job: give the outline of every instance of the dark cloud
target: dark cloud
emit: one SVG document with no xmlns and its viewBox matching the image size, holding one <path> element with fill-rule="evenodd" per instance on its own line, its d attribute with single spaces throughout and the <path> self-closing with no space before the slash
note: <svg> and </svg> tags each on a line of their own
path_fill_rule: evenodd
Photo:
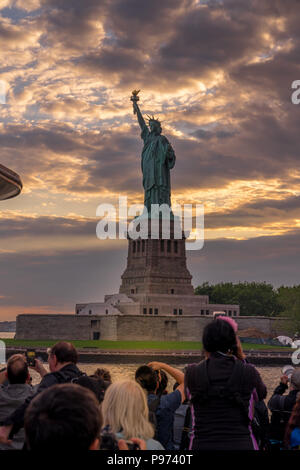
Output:
<svg viewBox="0 0 300 470">
<path fill-rule="evenodd" d="M 264 95 L 266 100 L 268 96 L 276 97 L 285 102 L 290 102 L 291 88 L 291 82 L 299 77 L 300 68 L 299 55 L 300 38 L 299 31 L 299 9 L 300 5 L 299 0 L 292 0 L 288 3 L 283 0 L 272 2 L 266 1 L 259 2 L 271 18 L 281 20 L 281 26 L 276 28 L 276 23 L 273 22 L 273 33 L 275 41 L 275 47 L 267 55 L 271 60 L 262 61 L 250 64 L 242 63 L 230 71 L 230 76 L 234 79 L 236 83 L 243 83 L 244 89 L 251 89 Z"/>
<path fill-rule="evenodd" d="M 1 47 L 12 48 L 24 47 L 24 45 L 30 43 L 30 34 L 34 31 L 29 20 L 26 24 L 21 23 L 18 28 L 9 22 L 4 22 L 0 23 L 0 41 Z"/>
<path fill-rule="evenodd" d="M 243 6 L 239 6 L 239 16 L 234 14 L 238 1 L 230 9 L 226 1 L 221 4 L 217 2 L 209 2 L 201 7 L 185 12 L 178 22 L 171 40 L 160 48 L 160 64 L 166 71 L 167 67 L 172 72 L 179 69 L 201 73 L 207 69 L 223 67 L 255 50 L 263 48 L 263 42 L 259 34 L 265 18 L 261 17 L 257 14 L 250 14 L 246 2 Z"/>
<path fill-rule="evenodd" d="M 191 6 L 193 2 L 190 0 L 166 0 L 162 2 L 159 0 L 154 0 L 151 2 L 136 0 L 128 0 L 126 3 L 121 0 L 115 0 L 109 3 L 106 18 L 106 24 L 118 40 L 118 44 L 136 49 L 139 48 L 143 49 L 147 46 L 149 42 L 155 42 L 168 33 L 173 21 L 185 13 Z"/>
<path fill-rule="evenodd" d="M 137 82 L 144 88 L 163 90 L 175 89 L 189 84 L 194 80 L 211 77 L 215 71 L 233 68 L 250 55 L 269 53 L 269 47 L 262 33 L 269 32 L 279 40 L 283 36 L 267 21 L 277 15 L 276 9 L 262 7 L 260 2 L 253 0 L 249 7 L 248 2 L 216 2 L 212 1 L 195 7 L 192 0 L 170 0 L 163 2 L 156 0 L 150 3 L 146 1 L 132 0 L 125 3 L 120 0 L 115 0 L 107 4 L 103 9 L 103 23 L 107 34 L 102 48 L 77 58 L 75 63 L 104 75 L 118 73 L 120 87 L 135 86 Z M 66 18 L 66 11 L 61 12 L 58 23 Z M 95 6 L 91 1 L 90 12 L 95 8 L 94 15 L 98 14 Z M 65 31 L 68 32 L 68 24 L 65 20 Z M 84 12 L 83 19 L 89 14 Z M 56 15 L 60 14 L 58 8 Z"/>
<path fill-rule="evenodd" d="M 104 47 L 98 52 L 87 54 L 83 57 L 78 59 L 74 59 L 74 64 L 89 68 L 92 70 L 97 71 L 101 70 L 101 74 L 109 74 L 122 73 L 131 74 L 131 79 L 133 80 L 141 66 L 143 69 L 143 57 L 140 53 L 119 47 L 117 48 L 112 46 L 110 47 Z"/>
<path fill-rule="evenodd" d="M 104 293 L 114 293 L 118 292 L 121 274 L 125 268 L 126 254 L 126 249 L 115 248 L 110 250 L 75 250 L 68 252 L 52 252 L 41 254 L 31 252 L 26 254 L 0 253 L 1 264 L 0 262 L 1 295 L 5 297 L 0 300 L 0 304 L 21 306 L 19 313 L 30 312 L 30 307 L 41 306 L 51 306 L 56 312 L 60 306 L 63 310 L 68 309 L 71 313 L 75 308 L 75 303 L 89 301 L 102 301 Z"/>
<path fill-rule="evenodd" d="M 190 134 L 195 137 L 196 137 L 201 140 L 209 140 L 213 138 L 222 139 L 229 138 L 227 137 L 232 137 L 237 133 L 234 131 L 225 130 L 220 130 L 212 131 L 201 129 L 199 129 L 195 131 Z"/>
<path fill-rule="evenodd" d="M 107 0 L 86 0 L 83 2 L 79 0 L 73 0 L 70 2 L 62 2 L 58 0 L 41 0 L 41 14 L 39 18 L 39 24 L 45 31 L 43 41 L 48 47 L 61 45 L 64 49 L 80 51 L 87 47 L 94 47 L 99 46 L 101 38 L 101 32 L 97 26 L 97 19 L 100 24 L 106 6 Z"/>
<path fill-rule="evenodd" d="M 102 301 L 104 294 L 118 292 L 120 281 L 120 277 L 126 266 L 126 248 L 124 244 L 124 249 L 115 248 L 104 250 L 76 250 L 64 252 L 38 254 L 33 252 L 27 254 L 5 253 L 0 253 L 0 264 L 1 294 L 0 305 L 20 305 L 19 313 L 30 312 L 31 307 L 50 306 L 57 311 L 61 308 L 73 311 L 76 302 L 95 301 Z M 187 259 L 188 267 L 193 276 L 193 285 L 196 286 L 205 281 L 213 282 L 226 281 L 266 281 L 278 286 L 282 284 L 291 285 L 300 283 L 299 273 L 300 251 L 299 237 L 300 231 L 295 231 L 283 236 L 261 237 L 248 240 L 206 240 L 203 250 L 187 252 Z"/>
<path fill-rule="evenodd" d="M 75 193 L 88 192 L 95 193 L 105 189 L 109 190 L 122 191 L 126 189 L 130 192 L 139 188 L 140 179 L 137 175 L 140 167 L 140 142 L 133 134 L 105 131 L 99 135 L 89 131 L 81 132 L 73 130 L 66 125 L 51 125 L 47 128 L 35 126 L 9 125 L 0 132 L 0 143 L 2 150 L 2 162 L 14 167 L 20 174 L 26 185 L 32 183 L 34 178 L 38 176 L 48 180 L 49 189 L 54 188 Z M 70 157 L 75 157 L 76 161 L 70 161 Z M 58 159 L 54 155 L 63 156 Z"/>
<path fill-rule="evenodd" d="M 0 225 L 0 238 L 15 237 L 37 237 L 42 236 L 51 237 L 66 236 L 64 237 L 83 236 L 95 236 L 97 221 L 92 219 L 78 219 L 63 217 L 46 216 L 34 217 L 15 216 L 14 218 L 4 218 L 5 222 Z"/>
<path fill-rule="evenodd" d="M 96 193 L 104 190 L 133 193 L 142 190 L 140 161 L 142 142 L 138 125 L 126 130 L 104 130 L 99 134 L 89 130 L 77 131 L 65 125 L 57 125 L 53 124 L 46 127 L 34 126 L 10 125 L 0 131 L 0 140 L 3 164 L 13 167 L 23 178 L 25 184 L 31 184 L 38 175 L 46 180 L 49 188 L 76 193 Z M 299 167 L 299 132 L 295 122 L 282 121 L 269 114 L 259 114 L 256 108 L 251 110 L 249 121 L 241 123 L 239 130 L 197 131 L 198 141 L 165 134 L 173 146 L 177 156 L 176 166 L 172 172 L 172 180 L 173 192 L 187 188 L 193 189 L 223 187 L 231 181 L 276 178 L 284 180 L 286 186 L 293 183 L 293 174 Z"/>
<path fill-rule="evenodd" d="M 187 256 L 189 268 L 194 277 L 192 282 L 195 287 L 205 281 L 214 282 L 231 281 L 229 282 L 250 281 L 264 281 L 269 282 L 276 286 L 285 285 L 292 285 L 300 283 L 299 267 L 300 259 L 300 230 L 295 230 L 285 235 L 279 236 L 273 236 L 257 237 L 246 240 L 230 240 L 222 239 L 205 241 L 204 248 L 200 251 L 190 251 Z"/>
<path fill-rule="evenodd" d="M 0 143 L 1 147 L 10 148 L 37 149 L 42 150 L 43 148 L 57 153 L 70 153 L 76 149 L 82 150 L 84 147 L 80 141 L 80 135 L 75 132 L 67 125 L 51 125 L 51 123 L 47 123 L 47 127 L 45 128 L 38 126 L 28 126 L 11 124 L 2 129 L 0 133 Z"/>
<path fill-rule="evenodd" d="M 292 196 L 280 200 L 263 198 L 251 203 L 246 204 L 242 204 L 236 209 L 211 213 L 205 215 L 205 224 L 206 228 L 221 228 L 241 226 L 248 227 L 263 227 L 270 223 L 281 222 L 283 226 L 287 223 L 292 223 L 296 219 L 300 219 L 300 196 Z"/>
<path fill-rule="evenodd" d="M 296 219 L 300 219 L 300 195 L 279 200 L 262 198 L 254 202 L 246 204 L 241 204 L 238 208 L 230 210 L 222 210 L 222 208 L 217 212 L 212 212 L 205 214 L 205 225 L 206 229 L 242 227 L 268 227 L 268 224 L 282 222 L 282 229 L 289 223 Z M 45 216 L 33 217 L 15 216 L 10 218 L 6 216 L 0 227 L 0 238 L 5 239 L 11 238 L 34 237 L 66 237 L 66 240 L 75 237 L 81 236 L 95 238 L 96 226 L 99 218 L 84 218 Z"/>
<path fill-rule="evenodd" d="M 212 1 L 196 6 L 190 0 L 146 1 L 131 0 L 125 3 L 120 0 L 98 2 L 93 0 L 85 2 L 76 1 L 66 4 L 57 0 L 42 1 L 40 25 L 44 28 L 44 36 L 51 38 L 53 45 L 63 43 L 64 47 L 78 48 L 78 54 L 70 54 L 65 66 L 67 71 L 72 66 L 98 73 L 108 79 L 113 76 L 119 80 L 119 90 L 126 86 L 139 84 L 153 91 L 161 89 L 160 84 L 168 90 L 193 80 L 201 80 L 220 69 L 225 73 L 221 88 L 217 86 L 213 93 L 188 106 L 178 106 L 168 122 L 198 138 L 200 142 L 192 142 L 184 138 L 170 137 L 178 157 L 176 168 L 173 173 L 174 189 L 222 186 L 233 180 L 246 179 L 288 178 L 291 170 L 299 167 L 298 108 L 290 103 L 290 85 L 292 78 L 296 78 L 298 33 L 295 21 L 297 1 L 290 8 L 282 1 L 260 1 L 242 2 L 238 0 Z M 70 129 L 53 126 L 47 129 L 21 130 L 10 128 L 0 136 L 6 148 L 36 148 L 31 163 L 43 153 L 43 146 L 52 152 L 82 157 L 81 175 L 70 176 L 67 184 L 63 181 L 56 181 L 56 187 L 77 192 L 91 192 L 109 188 L 116 191 L 135 191 L 139 189 L 137 161 L 141 148 L 136 127 L 131 131 L 131 136 L 121 131 L 105 132 L 97 139 L 87 130 L 80 134 Z M 96 19 L 103 23 L 106 36 L 102 47 L 96 42 L 85 48 L 85 39 L 94 38 L 95 30 L 93 24 Z M 198 120 L 209 116 L 209 109 L 212 116 L 222 114 L 218 130 L 199 128 Z M 266 34 L 273 38 L 272 44 L 282 44 L 291 38 L 291 50 L 269 50 Z M 273 53 L 275 58 L 265 62 L 248 64 L 250 58 Z M 44 162 L 40 162 L 39 167 L 47 172 L 53 168 L 53 161 L 46 157 Z M 252 88 L 257 91 L 246 104 L 241 94 Z M 40 103 L 44 110 L 56 109 L 54 103 Z M 60 160 L 55 168 L 63 171 L 65 166 Z M 276 98 L 284 98 L 283 102 L 277 104 Z M 12 155 L 5 151 L 4 160 Z M 66 105 L 72 100 L 66 97 Z M 94 151 L 89 147 L 92 140 Z"/>
</svg>

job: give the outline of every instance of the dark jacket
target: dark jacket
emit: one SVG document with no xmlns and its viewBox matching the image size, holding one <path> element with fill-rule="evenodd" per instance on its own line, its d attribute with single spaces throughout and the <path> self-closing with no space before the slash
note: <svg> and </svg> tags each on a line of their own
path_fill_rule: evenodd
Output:
<svg viewBox="0 0 300 470">
<path fill-rule="evenodd" d="M 0 385 L 0 424 L 18 408 L 22 405 L 27 398 L 32 396 L 35 392 L 32 386 L 28 384 L 10 384 L 6 385 Z M 24 430 L 20 430 L 14 437 L 12 444 L 0 444 L 0 450 L 22 449 L 24 442 L 25 438 L 24 434 Z"/>
<path fill-rule="evenodd" d="M 288 385 L 281 383 L 275 388 L 272 396 L 268 402 L 268 406 L 271 412 L 271 421 L 269 435 L 270 440 L 283 441 L 284 437 L 285 429 L 288 421 L 290 417 L 294 406 L 296 402 L 299 390 L 291 390 L 287 395 L 283 395 L 288 388 Z"/>
<path fill-rule="evenodd" d="M 258 448 L 250 423 L 253 417 L 255 401 L 262 400 L 266 397 L 266 388 L 254 366 L 241 362 L 237 365 L 235 357 L 214 353 L 205 362 L 187 367 L 185 377 L 185 384 L 187 396 L 191 401 L 193 419 L 194 423 L 189 450 L 252 450 Z M 208 379 L 207 393 L 203 393 L 203 384 L 205 380 L 203 374 L 204 367 L 206 367 Z M 233 374 L 237 366 L 239 370 L 237 382 L 229 387 L 228 383 L 232 380 Z M 232 393 L 227 392 L 232 389 Z"/>
<path fill-rule="evenodd" d="M 59 370 L 59 371 L 46 374 L 42 379 L 39 385 L 35 394 L 26 398 L 25 402 L 3 421 L 3 425 L 7 426 L 13 424 L 13 428 L 10 436 L 12 436 L 22 428 L 24 427 L 24 419 L 26 410 L 29 405 L 31 401 L 35 396 L 51 386 L 61 383 L 65 383 L 70 382 L 74 379 L 82 375 L 82 373 L 75 364 L 68 364 Z"/>
</svg>

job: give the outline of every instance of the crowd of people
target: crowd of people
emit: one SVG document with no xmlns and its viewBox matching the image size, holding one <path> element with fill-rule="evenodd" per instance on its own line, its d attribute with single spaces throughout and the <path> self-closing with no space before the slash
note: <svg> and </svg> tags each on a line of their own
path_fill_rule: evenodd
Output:
<svg viewBox="0 0 300 470">
<path fill-rule="evenodd" d="M 202 338 L 205 357 L 200 363 L 187 366 L 183 371 L 161 362 L 151 362 L 137 368 L 134 379 L 113 382 L 109 370 L 100 367 L 89 377 L 77 367 L 78 353 L 71 343 L 59 342 L 49 350 L 48 358 L 49 372 L 37 358 L 32 368 L 42 377 L 38 385 L 31 385 L 30 368 L 24 355 L 16 354 L 8 359 L 6 368 L 0 374 L 0 450 L 18 449 L 35 450 L 50 449 L 73 450 L 175 450 L 179 451 L 198 450 L 259 450 L 300 449 L 300 369 L 293 370 L 291 376 L 283 375 L 270 400 L 266 405 L 267 390 L 256 368 L 247 361 L 237 334 L 237 325 L 232 318 L 220 317 L 206 325 Z M 169 375 L 176 382 L 172 391 L 168 391 Z"/>
</svg>

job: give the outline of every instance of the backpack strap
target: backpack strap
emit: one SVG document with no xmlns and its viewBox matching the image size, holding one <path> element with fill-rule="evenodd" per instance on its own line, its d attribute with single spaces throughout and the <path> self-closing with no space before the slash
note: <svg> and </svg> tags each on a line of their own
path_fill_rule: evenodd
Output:
<svg viewBox="0 0 300 470">
<path fill-rule="evenodd" d="M 189 436 L 191 429 L 191 418 L 192 420 L 191 413 L 191 409 L 189 405 L 188 407 L 185 416 L 183 429 L 182 432 L 180 445 L 179 449 L 180 451 L 187 450 L 189 445 L 190 440 L 190 436 Z"/>
<path fill-rule="evenodd" d="M 208 364 L 208 360 L 202 360 L 197 366 L 193 367 L 192 371 L 187 370 L 187 374 L 191 373 L 188 378 L 189 386 L 189 390 L 191 390 L 191 398 L 190 400 L 193 405 L 195 401 L 196 403 L 204 402 L 208 399 L 210 382 L 209 381 L 207 369 Z"/>
</svg>

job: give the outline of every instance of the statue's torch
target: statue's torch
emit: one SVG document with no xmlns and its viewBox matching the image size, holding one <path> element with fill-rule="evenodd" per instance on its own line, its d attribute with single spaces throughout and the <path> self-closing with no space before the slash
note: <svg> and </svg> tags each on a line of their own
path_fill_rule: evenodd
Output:
<svg viewBox="0 0 300 470">
<path fill-rule="evenodd" d="M 130 98 L 133 103 L 133 110 L 134 114 L 136 114 L 136 110 L 134 106 L 134 103 L 138 103 L 136 102 L 140 100 L 139 99 L 138 93 L 141 91 L 139 90 L 134 90 L 133 89 L 132 94 L 131 98 Z"/>
</svg>

